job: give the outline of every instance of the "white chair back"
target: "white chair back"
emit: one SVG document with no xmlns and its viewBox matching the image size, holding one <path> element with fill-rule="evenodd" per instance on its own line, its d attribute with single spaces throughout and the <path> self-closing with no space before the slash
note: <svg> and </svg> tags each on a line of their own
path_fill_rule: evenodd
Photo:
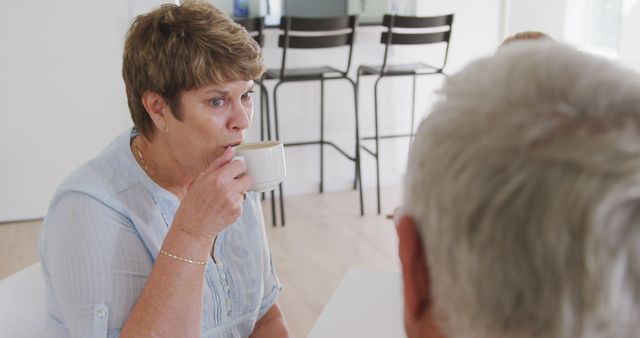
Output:
<svg viewBox="0 0 640 338">
<path fill-rule="evenodd" d="M 44 332 L 44 326 L 46 314 L 46 306 L 45 287 L 39 262 L 0 281 L 0 337 L 23 338 L 29 338 L 42 337 Z"/>
</svg>

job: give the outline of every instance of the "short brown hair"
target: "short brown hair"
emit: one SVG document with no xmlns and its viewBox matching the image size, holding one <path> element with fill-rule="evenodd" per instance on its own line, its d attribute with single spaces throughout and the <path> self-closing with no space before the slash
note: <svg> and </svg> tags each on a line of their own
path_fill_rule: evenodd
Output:
<svg viewBox="0 0 640 338">
<path fill-rule="evenodd" d="M 186 1 L 180 5 L 167 4 L 136 18 L 128 32 L 124 48 L 122 73 L 125 84 L 131 116 L 135 126 L 143 135 L 150 136 L 153 132 L 153 124 L 142 102 L 142 95 L 147 91 L 155 92 L 163 96 L 168 103 L 175 117 L 180 120 L 179 101 L 181 92 L 211 84 L 222 84 L 234 81 L 255 79 L 260 77 L 265 69 L 258 44 L 251 38 L 244 28 L 234 22 L 225 14 L 210 4 L 199 1 Z"/>
</svg>

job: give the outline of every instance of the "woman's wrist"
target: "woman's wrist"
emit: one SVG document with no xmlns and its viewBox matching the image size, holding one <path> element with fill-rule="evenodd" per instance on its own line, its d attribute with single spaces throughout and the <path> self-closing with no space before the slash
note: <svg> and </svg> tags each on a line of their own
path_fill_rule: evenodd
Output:
<svg viewBox="0 0 640 338">
<path fill-rule="evenodd" d="M 204 226 L 182 226 L 178 224 L 172 226 L 172 228 L 175 228 L 176 232 L 179 232 L 182 236 L 190 238 L 190 240 L 195 241 L 202 241 L 206 242 L 209 241 L 213 244 L 213 240 L 218 236 L 218 232 L 211 228 L 208 228 Z"/>
<path fill-rule="evenodd" d="M 195 233 L 179 226 L 172 226 L 167 235 L 162 246 L 162 250 L 176 256 L 186 259 L 199 262 L 208 260 L 215 237 L 215 235 Z"/>
</svg>

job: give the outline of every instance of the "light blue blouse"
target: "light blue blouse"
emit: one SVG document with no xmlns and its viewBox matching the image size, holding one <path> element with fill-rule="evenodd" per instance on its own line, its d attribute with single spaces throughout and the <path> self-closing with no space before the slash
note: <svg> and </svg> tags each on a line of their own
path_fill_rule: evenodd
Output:
<svg viewBox="0 0 640 338">
<path fill-rule="evenodd" d="M 130 140 L 137 132 L 133 129 L 120 135 L 97 157 L 80 167 L 62 182 L 53 197 L 41 231 L 38 246 L 46 287 L 48 313 L 46 325 L 46 337 L 117 337 L 128 315 L 143 289 L 180 202 L 176 197 L 153 182 L 136 162 L 130 149 Z M 281 288 L 274 270 L 266 238 L 261 207 L 257 194 L 249 193 L 244 203 L 241 217 L 217 236 L 214 255 L 217 263 L 209 258 L 206 270 L 201 337 L 249 337 L 255 324 L 275 302 Z"/>
</svg>

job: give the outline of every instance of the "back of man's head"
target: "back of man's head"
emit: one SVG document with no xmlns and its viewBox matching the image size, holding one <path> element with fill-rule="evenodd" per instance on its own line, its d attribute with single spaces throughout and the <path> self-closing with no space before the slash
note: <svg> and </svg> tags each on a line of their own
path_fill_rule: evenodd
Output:
<svg viewBox="0 0 640 338">
<path fill-rule="evenodd" d="M 637 337 L 640 332 L 640 150 L 640 76 L 612 63 L 557 43 L 544 42 L 517 42 L 501 48 L 495 56 L 474 62 L 447 80 L 441 92 L 441 99 L 420 127 L 412 147 L 405 185 L 404 210 L 413 220 L 421 236 L 427 263 L 432 303 L 441 328 L 451 337 Z"/>
</svg>

